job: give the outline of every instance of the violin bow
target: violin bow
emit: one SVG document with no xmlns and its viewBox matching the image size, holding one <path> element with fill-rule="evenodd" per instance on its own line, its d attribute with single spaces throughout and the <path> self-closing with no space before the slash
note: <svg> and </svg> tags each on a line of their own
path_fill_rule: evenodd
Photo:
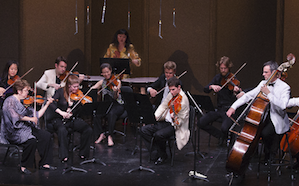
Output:
<svg viewBox="0 0 299 186">
<path fill-rule="evenodd" d="M 19 78 L 20 79 L 21 79 L 28 74 L 28 73 L 32 71 L 34 67 L 33 67 L 27 71 L 24 75 Z M 4 93 L 3 94 L 10 88 L 15 84 L 15 82 L 13 83 L 5 89 Z"/>
<path fill-rule="evenodd" d="M 107 84 L 100 90 L 96 93 L 99 94 L 100 94 L 101 91 L 111 84 L 111 82 L 112 82 L 117 78 L 124 73 L 126 69 L 123 70 L 123 71 L 116 76 L 115 77 L 114 79 Z"/>
<path fill-rule="evenodd" d="M 34 82 L 34 111 L 33 116 L 36 117 L 36 90 L 37 92 L 36 87 L 36 82 Z"/>
<path fill-rule="evenodd" d="M 77 107 L 79 103 L 89 94 L 92 89 L 92 86 L 82 97 L 71 109 L 67 112 L 68 114 L 72 112 L 76 107 L 76 105 Z M 124 69 L 118 76 L 114 76 L 116 77 L 112 80 L 114 80 L 118 77 L 123 73 L 124 73 L 126 69 Z M 101 89 L 98 93 L 100 92 L 110 84 L 112 82 L 109 82 L 106 86 Z"/>
<path fill-rule="evenodd" d="M 246 64 L 245 62 L 236 72 L 237 73 L 233 74 L 233 76 L 227 80 L 225 84 L 223 85 L 222 86 L 220 90 L 228 84 L 239 72 Z"/>
<path fill-rule="evenodd" d="M 92 86 L 82 97 L 79 101 L 78 99 L 78 102 L 67 112 L 68 114 L 72 112 L 81 101 L 89 94 L 92 89 Z"/>
<path fill-rule="evenodd" d="M 166 87 L 167 86 L 164 87 L 160 90 L 158 91 L 156 95 L 157 95 L 163 91 Z M 183 75 L 187 73 L 187 71 L 184 71 L 181 75 L 177 77 L 178 79 L 183 76 Z"/>
<path fill-rule="evenodd" d="M 78 60 L 73 66 L 69 72 L 61 82 L 64 82 L 69 75 L 71 74 L 74 69 L 78 64 Z"/>
<path fill-rule="evenodd" d="M 202 110 L 200 109 L 198 105 L 193 98 L 189 92 L 188 90 L 187 93 L 190 98 L 196 107 L 202 115 L 203 117 L 204 114 Z"/>
</svg>

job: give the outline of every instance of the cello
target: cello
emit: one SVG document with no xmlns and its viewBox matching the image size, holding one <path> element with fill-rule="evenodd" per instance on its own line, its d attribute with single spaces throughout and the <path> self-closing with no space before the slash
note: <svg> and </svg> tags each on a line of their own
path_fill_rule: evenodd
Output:
<svg viewBox="0 0 299 186">
<path fill-rule="evenodd" d="M 254 153 L 256 148 L 259 141 L 261 132 L 265 125 L 264 121 L 267 115 L 266 110 L 268 110 L 269 104 L 270 102 L 266 95 L 264 95 L 261 90 L 252 100 L 238 118 L 236 124 L 247 112 L 247 114 L 244 120 L 244 126 L 240 133 L 235 132 L 230 129 L 230 131 L 237 134 L 237 138 L 230 151 L 226 163 L 226 169 L 231 172 L 235 173 L 239 175 L 243 175 L 249 164 L 251 158 Z M 290 53 L 287 57 L 288 61 L 280 65 L 277 70 L 273 71 L 271 75 L 267 80 L 266 85 L 268 85 L 278 73 L 284 72 L 295 63 L 295 56 Z"/>
<path fill-rule="evenodd" d="M 288 119 L 291 121 L 291 125 L 290 130 L 291 131 L 287 132 L 291 155 L 294 156 L 298 154 L 299 152 L 299 114 L 297 113 L 294 117 L 293 119 Z M 286 138 L 286 134 L 284 134 L 282 140 L 281 138 L 280 146 L 281 150 L 285 152 L 288 152 L 288 144 Z"/>
</svg>

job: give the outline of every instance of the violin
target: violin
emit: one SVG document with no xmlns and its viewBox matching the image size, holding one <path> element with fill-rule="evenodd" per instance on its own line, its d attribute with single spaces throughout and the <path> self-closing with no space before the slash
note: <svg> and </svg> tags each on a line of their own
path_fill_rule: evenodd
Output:
<svg viewBox="0 0 299 186">
<path fill-rule="evenodd" d="M 236 72 L 235 74 L 231 73 L 227 74 L 225 78 L 224 76 L 221 81 L 221 88 L 220 90 L 227 85 L 229 90 L 233 90 L 235 86 L 239 86 L 240 85 L 240 81 L 236 79 L 235 78 L 235 77 L 239 72 L 246 64 L 245 62 Z"/>
<path fill-rule="evenodd" d="M 10 85 L 14 84 L 16 80 L 20 78 L 18 75 L 15 75 L 14 77 L 7 80 L 7 84 Z"/>
<path fill-rule="evenodd" d="M 182 97 L 179 93 L 177 96 L 172 98 L 168 103 L 168 106 L 170 110 L 170 114 L 174 113 L 173 123 L 174 122 L 178 127 L 179 123 L 179 122 L 176 116 L 177 116 L 177 115 L 181 109 L 181 105 Z"/>
<path fill-rule="evenodd" d="M 73 101 L 77 101 L 81 100 L 81 102 L 84 106 L 85 103 L 92 103 L 92 98 L 88 96 L 84 96 L 83 92 L 80 90 L 78 90 L 77 93 L 72 93 L 70 96 L 70 97 Z"/>
<path fill-rule="evenodd" d="M 230 73 L 228 74 L 224 77 L 221 80 L 221 86 L 227 86 L 229 90 L 233 90 L 235 86 L 240 86 L 240 81 L 235 78 L 234 75 L 235 74 Z M 229 81 L 228 83 L 226 82 Z"/>
<path fill-rule="evenodd" d="M 114 86 L 118 86 L 119 82 L 116 80 L 118 80 L 113 74 L 110 79 L 106 82 L 106 86 L 110 88 L 112 91 L 112 89 Z"/>
</svg>

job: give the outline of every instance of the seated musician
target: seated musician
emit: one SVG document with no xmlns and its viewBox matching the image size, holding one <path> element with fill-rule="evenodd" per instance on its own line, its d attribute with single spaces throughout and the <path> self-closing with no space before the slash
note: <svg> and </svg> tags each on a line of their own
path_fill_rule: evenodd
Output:
<svg viewBox="0 0 299 186">
<path fill-rule="evenodd" d="M 78 92 L 80 80 L 79 80 L 78 76 L 74 75 L 69 75 L 67 79 L 64 87 L 58 89 L 55 93 L 53 97 L 55 101 L 49 107 L 49 111 L 50 111 L 48 120 L 47 129 L 50 131 L 54 131 L 58 134 L 59 148 L 59 156 L 62 162 L 63 163 L 67 161 L 69 157 L 68 156 L 68 137 L 67 139 L 68 131 L 68 127 L 75 131 L 81 133 L 80 142 L 80 148 L 79 155 L 82 160 L 89 158 L 90 146 L 91 141 L 92 137 L 92 128 L 82 119 L 76 116 L 79 114 L 81 103 L 77 107 L 73 108 L 76 104 L 78 100 L 70 99 L 74 96 L 71 96 Z"/>
<path fill-rule="evenodd" d="M 147 88 L 147 92 L 149 93 L 152 98 L 157 97 L 154 104 L 157 108 L 164 99 L 165 99 L 169 92 L 169 88 L 167 84 L 167 80 L 174 76 L 176 72 L 176 63 L 172 61 L 168 61 L 164 63 L 164 73 L 153 83 Z M 157 93 L 157 92 L 163 88 L 165 87 L 165 88 L 158 96 Z"/>
<path fill-rule="evenodd" d="M 219 68 L 220 73 L 216 75 L 208 85 L 204 87 L 204 92 L 209 93 L 213 90 L 217 95 L 217 110 L 209 112 L 198 120 L 198 127 L 204 130 L 219 140 L 218 144 L 220 147 L 227 136 L 228 131 L 232 123 L 231 119 L 226 116 L 226 112 L 230 106 L 236 99 L 235 93 L 241 90 L 237 85 L 231 90 L 226 86 L 221 89 L 222 86 L 221 81 L 226 79 L 226 77 L 230 74 L 230 70 L 233 64 L 229 58 L 224 55 L 216 64 L 217 68 Z M 222 119 L 221 131 L 211 124 L 211 123 L 215 121 L 220 118 Z"/>
<path fill-rule="evenodd" d="M 270 157 L 271 161 L 276 155 L 277 151 L 279 147 L 280 135 L 284 133 L 289 130 L 289 124 L 288 117 L 286 112 L 286 108 L 290 97 L 290 87 L 276 76 L 273 78 L 268 86 L 264 85 L 271 76 L 272 72 L 278 68 L 278 64 L 273 61 L 269 61 L 263 64 L 263 75 L 265 80 L 262 80 L 257 87 L 246 93 L 243 96 L 233 103 L 226 113 L 228 117 L 235 113 L 236 109 L 250 100 L 256 97 L 260 90 L 270 101 L 270 108 L 267 112 L 267 116 L 264 122 L 264 127 L 261 132 L 261 134 L 265 147 L 265 161 L 267 162 Z"/>
<path fill-rule="evenodd" d="M 114 145 L 113 138 L 113 133 L 115 126 L 115 125 L 117 118 L 123 114 L 125 110 L 123 101 L 120 94 L 121 82 L 112 73 L 112 69 L 109 63 L 103 63 L 100 67 L 101 71 L 101 75 L 105 78 L 101 80 L 95 84 L 92 88 L 93 89 L 97 89 L 102 88 L 102 95 L 103 101 L 110 101 L 112 102 L 112 106 L 109 111 L 107 115 L 108 123 L 109 130 L 107 135 L 108 139 L 108 146 L 111 147 Z M 101 119 L 102 118 L 98 118 L 96 123 L 94 127 L 95 135 L 98 139 L 94 142 L 96 143 L 100 143 L 106 136 L 102 128 Z"/>
<path fill-rule="evenodd" d="M 19 64 L 18 62 L 13 60 L 9 60 L 6 64 L 3 70 L 3 72 L 0 78 L 0 106 L 2 109 L 2 105 L 5 97 L 7 97 L 13 94 L 13 86 L 11 86 L 8 90 L 4 90 L 7 88 L 18 78 L 18 74 L 17 76 Z"/>
<path fill-rule="evenodd" d="M 37 112 L 31 107 L 26 108 L 21 102 L 23 100 L 27 97 L 30 86 L 27 81 L 22 79 L 23 80 L 16 80 L 14 87 L 14 94 L 6 99 L 5 100 L 3 106 L 3 117 L 1 123 L 1 134 L 3 138 L 2 142 L 20 145 L 24 146 L 23 150 L 21 164 L 21 172 L 25 174 L 31 174 L 31 171 L 27 168 L 32 168 L 34 164 L 35 158 L 35 153 L 37 148 L 41 159 L 39 162 L 40 169 L 54 170 L 57 168 L 49 165 L 52 163 L 52 147 L 51 134 L 44 130 L 40 130 L 38 123 L 38 118 L 40 118 L 53 100 L 50 97 L 44 107 Z"/>
<path fill-rule="evenodd" d="M 290 98 L 288 103 L 287 107 L 292 107 L 296 106 L 299 107 L 299 97 L 292 97 L 294 98 Z M 295 157 L 297 160 L 297 162 L 293 165 L 293 169 L 298 169 L 299 165 L 299 153 L 295 155 Z M 299 114 L 299 110 L 298 108 L 297 115 Z M 294 123 L 293 125 L 295 125 Z"/>
<path fill-rule="evenodd" d="M 61 77 L 65 77 L 67 65 L 67 61 L 64 57 L 60 56 L 56 58 L 55 63 L 55 69 L 52 69 L 46 70 L 42 76 L 37 83 L 37 88 L 39 88 L 45 91 L 46 91 L 46 97 L 51 97 L 54 95 L 55 91 L 59 89 L 60 87 L 64 87 L 65 83 L 66 82 L 60 82 L 64 79 Z M 84 79 L 84 75 L 80 74 L 79 76 L 80 82 Z"/>
<path fill-rule="evenodd" d="M 151 124 L 143 126 L 140 130 L 141 136 L 145 139 L 145 143 L 147 146 L 149 148 L 152 137 L 155 137 L 154 144 L 156 147 L 158 153 L 157 155 L 157 159 L 155 162 L 156 165 L 162 164 L 167 158 L 166 147 L 166 143 L 165 139 L 175 135 L 177 147 L 180 150 L 186 145 L 189 139 L 190 133 L 188 126 L 189 126 L 189 103 L 188 99 L 186 95 L 181 88 L 180 80 L 175 77 L 171 77 L 167 82 L 170 92 L 165 99 L 160 105 L 155 112 L 156 121 L 161 119 L 163 115 L 166 118 L 162 121 L 158 121 L 157 124 Z M 175 113 L 170 111 L 174 108 L 175 109 Z"/>
</svg>

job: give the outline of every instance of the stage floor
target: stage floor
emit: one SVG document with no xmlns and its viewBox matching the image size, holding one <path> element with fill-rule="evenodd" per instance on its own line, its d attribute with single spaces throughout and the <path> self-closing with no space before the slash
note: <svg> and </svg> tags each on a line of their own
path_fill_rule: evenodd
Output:
<svg viewBox="0 0 299 186">
<path fill-rule="evenodd" d="M 0 147 L 0 185 L 73 185 L 101 185 L 108 186 L 112 185 L 149 186 L 157 185 L 162 186 L 177 185 L 175 186 L 188 185 L 208 185 L 223 186 L 228 185 L 230 178 L 228 173 L 225 168 L 226 163 L 227 147 L 218 147 L 217 140 L 212 137 L 210 147 L 208 145 L 209 135 L 205 132 L 201 130 L 200 145 L 200 152 L 204 154 L 204 158 L 199 156 L 196 160 L 196 170 L 201 173 L 207 176 L 208 181 L 189 179 L 188 174 L 190 170 L 194 170 L 194 160 L 193 155 L 186 155 L 186 153 L 194 151 L 190 142 L 180 151 L 176 149 L 175 153 L 174 166 L 171 167 L 170 154 L 167 161 L 161 165 L 155 165 L 154 162 L 148 162 L 149 155 L 144 145 L 142 149 L 142 167 L 149 168 L 156 172 L 152 173 L 145 170 L 129 172 L 132 169 L 140 169 L 140 152 L 138 148 L 135 154 L 131 154 L 135 148 L 134 128 L 128 126 L 126 141 L 127 142 L 123 143 L 123 137 L 118 134 L 115 135 L 115 144 L 112 148 L 107 146 L 107 140 L 103 143 L 94 145 L 96 149 L 94 156 L 97 162 L 81 165 L 77 152 L 74 153 L 74 167 L 84 168 L 88 173 L 79 172 L 75 171 L 62 174 L 67 165 L 63 164 L 59 161 L 58 154 L 57 136 L 54 136 L 54 161 L 53 165 L 59 168 L 55 171 L 36 170 L 30 175 L 25 175 L 20 173 L 17 165 L 18 159 L 15 155 L 8 158 L 5 165 L 1 164 L 7 148 Z M 234 179 L 232 185 L 253 186 L 263 186 L 268 184 L 267 179 L 267 170 L 266 166 L 262 165 L 259 179 L 257 179 L 257 159 L 256 155 L 251 161 L 244 179 L 238 178 Z M 282 174 L 280 177 L 273 168 L 272 173 L 272 178 L 270 183 L 272 186 L 289 185 L 299 185 L 298 180 L 291 181 L 290 176 L 290 170 L 282 166 Z M 122 130 L 122 125 L 118 122 L 117 129 Z M 75 139 L 78 144 L 79 136 L 75 134 Z M 106 166 L 99 163 L 100 161 L 104 162 Z M 299 176 L 296 172 L 295 179 Z M 91 150 L 91 159 L 93 154 Z"/>
</svg>

